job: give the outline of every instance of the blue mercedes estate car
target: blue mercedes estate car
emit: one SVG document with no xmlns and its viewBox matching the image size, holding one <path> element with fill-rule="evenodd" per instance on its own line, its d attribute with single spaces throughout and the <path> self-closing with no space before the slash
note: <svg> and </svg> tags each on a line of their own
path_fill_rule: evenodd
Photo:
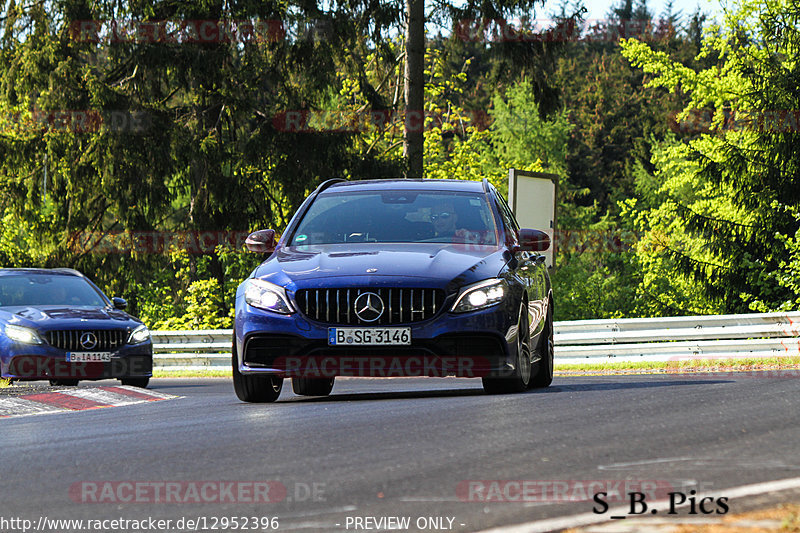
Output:
<svg viewBox="0 0 800 533">
<path fill-rule="evenodd" d="M 232 357 L 233 383 L 238 399 L 249 402 L 271 402 L 279 398 L 284 378 L 291 378 L 295 394 L 328 396 L 337 376 L 442 376 L 481 377 L 487 393 L 519 392 L 550 385 L 553 374 L 553 295 L 542 252 L 550 247 L 548 234 L 534 229 L 520 229 L 508 204 L 488 181 L 398 179 L 349 182 L 337 179 L 324 182 L 305 200 L 278 240 L 274 230 L 257 230 L 246 239 L 248 249 L 268 256 L 237 289 Z"/>
<path fill-rule="evenodd" d="M 54 385 L 77 385 L 80 380 L 92 380 L 116 378 L 126 385 L 146 387 L 152 374 L 152 344 L 149 330 L 142 322 L 122 311 L 128 304 L 121 298 L 108 299 L 98 287 L 78 271 L 67 269 L 0 269 L 0 376 L 13 380 L 49 380 Z"/>
</svg>

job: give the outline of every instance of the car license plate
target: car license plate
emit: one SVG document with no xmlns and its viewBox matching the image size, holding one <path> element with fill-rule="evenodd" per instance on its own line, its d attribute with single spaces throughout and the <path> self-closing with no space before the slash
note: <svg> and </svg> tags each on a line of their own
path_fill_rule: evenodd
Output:
<svg viewBox="0 0 800 533">
<path fill-rule="evenodd" d="M 395 328 L 329 328 L 328 344 L 332 346 L 337 345 L 411 345 L 411 327 L 397 327 Z"/>
<path fill-rule="evenodd" d="M 67 362 L 111 362 L 111 352 L 67 352 Z"/>
</svg>

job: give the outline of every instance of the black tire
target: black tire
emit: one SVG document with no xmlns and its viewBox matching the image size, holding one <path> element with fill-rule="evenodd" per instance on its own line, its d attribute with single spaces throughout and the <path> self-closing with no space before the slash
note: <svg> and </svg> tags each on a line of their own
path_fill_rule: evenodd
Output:
<svg viewBox="0 0 800 533">
<path fill-rule="evenodd" d="M 80 380 L 76 379 L 50 379 L 49 382 L 51 386 L 77 386 Z"/>
<path fill-rule="evenodd" d="M 527 309 L 524 303 L 521 309 L 518 325 L 517 342 L 517 359 L 513 375 L 509 377 L 485 377 L 482 379 L 484 391 L 488 394 L 502 394 L 523 392 L 530 387 L 531 373 L 530 348 L 530 333 Z"/>
<path fill-rule="evenodd" d="M 235 338 L 232 349 L 232 369 L 234 390 L 237 396 L 241 401 L 253 403 L 268 403 L 276 401 L 280 395 L 283 383 L 283 378 L 274 376 L 244 375 L 239 372 L 238 365 L 238 359 Z"/>
<path fill-rule="evenodd" d="M 293 391 L 296 395 L 307 396 L 328 396 L 331 392 L 334 385 L 335 377 L 325 378 L 310 378 L 292 377 L 292 385 Z"/>
<path fill-rule="evenodd" d="M 529 384 L 529 388 L 546 388 L 552 383 L 553 377 L 554 364 L 553 319 L 552 304 L 548 306 L 548 313 L 545 325 L 545 329 L 540 336 L 537 346 L 537 351 L 541 357 L 539 364 L 539 369 L 535 376 L 532 377 Z"/>
<path fill-rule="evenodd" d="M 150 377 L 141 377 L 139 378 L 121 378 L 120 380 L 122 385 L 132 386 L 139 388 L 147 388 L 149 381 Z"/>
</svg>

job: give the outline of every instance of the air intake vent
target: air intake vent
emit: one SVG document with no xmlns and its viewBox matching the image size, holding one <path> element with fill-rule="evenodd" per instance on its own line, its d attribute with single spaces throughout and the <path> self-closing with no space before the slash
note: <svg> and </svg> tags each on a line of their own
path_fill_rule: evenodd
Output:
<svg viewBox="0 0 800 533">
<path fill-rule="evenodd" d="M 429 319 L 442 309 L 445 298 L 444 291 L 437 289 L 353 288 L 297 290 L 295 298 L 301 312 L 311 319 L 333 324 L 375 326 L 419 322 Z"/>
</svg>

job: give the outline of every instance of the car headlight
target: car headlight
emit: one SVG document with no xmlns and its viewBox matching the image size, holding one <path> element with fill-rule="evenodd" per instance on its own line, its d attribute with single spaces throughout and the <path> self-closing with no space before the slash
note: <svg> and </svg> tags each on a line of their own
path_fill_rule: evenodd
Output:
<svg viewBox="0 0 800 533">
<path fill-rule="evenodd" d="M 451 310 L 453 312 L 467 312 L 485 308 L 498 304 L 503 300 L 508 291 L 508 286 L 505 280 L 501 279 L 490 279 L 475 284 L 462 289 Z"/>
<path fill-rule="evenodd" d="M 151 337 L 150 331 L 145 325 L 141 325 L 135 329 L 130 335 L 127 341 L 128 344 L 138 344 L 146 341 L 150 339 Z"/>
<path fill-rule="evenodd" d="M 291 314 L 294 310 L 283 287 L 266 281 L 254 278 L 246 280 L 245 295 L 245 301 L 251 306 L 283 314 Z"/>
<path fill-rule="evenodd" d="M 27 327 L 12 325 L 5 325 L 5 333 L 8 338 L 14 341 L 26 344 L 43 344 L 43 340 L 36 330 Z"/>
</svg>

